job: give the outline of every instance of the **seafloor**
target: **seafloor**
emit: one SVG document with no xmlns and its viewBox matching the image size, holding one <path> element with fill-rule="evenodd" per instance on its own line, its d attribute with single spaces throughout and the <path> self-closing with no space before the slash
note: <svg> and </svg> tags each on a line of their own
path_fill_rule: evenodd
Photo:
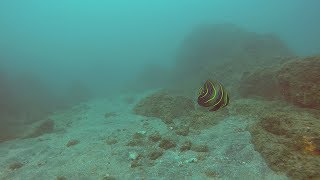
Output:
<svg viewBox="0 0 320 180">
<path fill-rule="evenodd" d="M 237 116 L 228 116 L 217 124 L 200 132 L 190 132 L 187 137 L 174 135 L 173 130 L 158 118 L 140 116 L 133 113 L 134 106 L 144 97 L 151 93 L 118 96 L 110 98 L 92 100 L 64 111 L 54 113 L 50 118 L 55 123 L 54 132 L 35 138 L 21 139 L 4 142 L 0 144 L 0 179 L 113 179 L 288 179 L 285 175 L 272 171 L 258 152 L 254 150 L 254 146 L 251 142 L 251 134 L 245 129 L 252 120 Z M 156 139 L 155 133 L 163 139 L 168 138 L 172 143 L 172 148 L 158 149 L 159 144 L 150 140 Z M 187 144 L 186 142 L 197 144 L 198 148 L 188 149 L 184 151 L 180 149 Z M 132 144 L 133 140 L 137 144 Z"/>
<path fill-rule="evenodd" d="M 149 68 L 125 87 L 128 92 L 100 99 L 93 99 L 84 87 L 78 85 L 72 88 L 70 101 L 74 106 L 67 108 L 60 107 L 66 99 L 58 100 L 59 110 L 47 117 L 47 110 L 41 106 L 51 104 L 46 101 L 32 102 L 42 98 L 34 95 L 43 94 L 51 98 L 50 93 L 37 93 L 37 88 L 29 88 L 31 102 L 27 101 L 18 93 L 11 97 L 11 90 L 21 89 L 25 91 L 31 86 L 28 82 L 25 86 L 9 87 L 1 97 L 8 100 L 2 102 L 1 116 L 0 139 L 0 179 L 119 179 L 289 179 L 313 179 L 320 178 L 320 62 L 320 56 L 298 57 L 275 35 L 246 32 L 232 25 L 208 25 L 197 28 L 183 41 L 176 60 L 177 66 L 172 69 L 163 69 L 157 66 Z M 196 94 L 203 81 L 208 79 L 220 81 L 230 96 L 230 104 L 214 112 L 210 112 L 196 103 Z M 26 119 L 18 116 L 30 114 Z M 155 91 L 145 92 L 147 88 Z M 11 103 L 12 107 L 6 107 Z"/>
</svg>

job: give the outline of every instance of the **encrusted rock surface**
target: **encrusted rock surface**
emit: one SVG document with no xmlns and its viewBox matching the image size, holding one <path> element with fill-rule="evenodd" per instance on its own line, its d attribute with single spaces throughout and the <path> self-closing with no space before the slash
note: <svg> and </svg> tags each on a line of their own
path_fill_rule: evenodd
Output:
<svg viewBox="0 0 320 180">
<path fill-rule="evenodd" d="M 288 63 L 284 64 L 278 73 L 277 78 L 279 83 L 281 94 L 286 100 L 295 104 L 302 107 L 312 108 L 316 109 L 320 109 L 320 56 L 313 57 L 309 57 L 304 59 L 300 61 L 295 61 Z"/>
<path fill-rule="evenodd" d="M 279 100 L 272 100 L 274 101 L 259 99 L 238 99 L 233 102 L 229 109 L 231 115 L 245 116 L 250 121 L 248 129 L 252 137 L 252 142 L 256 150 L 264 157 L 270 168 L 276 171 L 285 173 L 292 179 L 320 179 L 320 120 L 320 110 L 302 108 L 292 105 L 287 102 Z"/>
<path fill-rule="evenodd" d="M 262 69 L 258 69 L 251 73 L 244 74 L 240 82 L 239 86 L 239 90 L 240 94 L 244 97 L 253 96 L 259 96 L 267 98 L 279 99 L 279 98 L 283 99 L 288 102 L 300 107 L 316 109 L 320 109 L 320 56 L 315 56 L 302 59 L 294 59 L 280 66 L 278 65 Z"/>
<path fill-rule="evenodd" d="M 159 91 L 159 92 L 153 94 L 147 97 L 138 103 L 134 109 L 134 112 L 137 114 L 149 117 L 156 117 L 161 119 L 166 123 L 172 123 L 173 118 L 177 118 L 182 116 L 186 116 L 190 114 L 190 112 L 194 110 L 194 104 L 192 100 L 182 96 L 173 96 L 163 91 Z"/>
</svg>

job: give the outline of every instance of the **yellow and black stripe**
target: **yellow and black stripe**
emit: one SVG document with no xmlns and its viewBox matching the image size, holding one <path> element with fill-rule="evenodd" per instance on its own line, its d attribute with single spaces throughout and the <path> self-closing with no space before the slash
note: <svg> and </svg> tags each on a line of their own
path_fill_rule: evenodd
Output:
<svg viewBox="0 0 320 180">
<path fill-rule="evenodd" d="M 199 89 L 198 100 L 198 104 L 201 106 L 205 107 L 209 107 L 210 111 L 215 111 L 219 109 L 228 105 L 229 101 L 229 96 L 222 85 L 218 82 L 213 82 L 209 80 L 207 80 L 203 86 Z"/>
</svg>

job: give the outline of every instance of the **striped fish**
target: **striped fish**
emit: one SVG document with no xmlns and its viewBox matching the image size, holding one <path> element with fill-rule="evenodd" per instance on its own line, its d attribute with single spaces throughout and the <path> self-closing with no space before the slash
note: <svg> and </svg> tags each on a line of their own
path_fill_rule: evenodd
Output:
<svg viewBox="0 0 320 180">
<path fill-rule="evenodd" d="M 208 107 L 210 111 L 215 111 L 219 109 L 228 105 L 229 101 L 229 96 L 227 92 L 225 91 L 223 86 L 218 82 L 213 82 L 209 80 L 207 80 L 204 85 L 204 86 L 199 89 L 198 98 L 197 102 L 198 102 L 199 105 L 204 107 Z"/>
</svg>

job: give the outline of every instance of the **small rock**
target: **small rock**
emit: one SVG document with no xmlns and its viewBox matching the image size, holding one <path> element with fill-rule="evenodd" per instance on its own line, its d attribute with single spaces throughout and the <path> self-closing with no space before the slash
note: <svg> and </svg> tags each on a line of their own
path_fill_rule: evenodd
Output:
<svg viewBox="0 0 320 180">
<path fill-rule="evenodd" d="M 108 119 L 108 118 L 117 116 L 118 114 L 114 112 L 107 112 L 109 113 L 105 113 L 104 117 L 106 118 L 104 119 Z"/>
<path fill-rule="evenodd" d="M 153 133 L 147 138 L 151 141 L 156 142 L 157 142 L 161 140 L 161 136 L 159 132 L 157 131 Z"/>
<path fill-rule="evenodd" d="M 141 139 L 145 137 L 145 132 L 137 132 L 133 134 L 132 138 L 135 139 Z"/>
<path fill-rule="evenodd" d="M 140 139 L 133 139 L 131 140 L 125 145 L 130 146 L 143 146 L 144 145 L 144 141 Z"/>
<path fill-rule="evenodd" d="M 25 138 L 33 138 L 38 137 L 45 134 L 50 133 L 52 133 L 54 129 L 54 127 L 55 125 L 53 120 L 48 119 L 48 120 L 41 122 L 37 127 L 33 129 L 33 131 L 26 135 Z"/>
<path fill-rule="evenodd" d="M 187 136 L 189 133 L 189 127 L 187 126 L 184 126 L 177 128 L 175 131 L 177 135 Z"/>
<path fill-rule="evenodd" d="M 115 138 L 110 137 L 106 139 L 106 143 L 109 145 L 115 144 L 119 141 Z"/>
<path fill-rule="evenodd" d="M 131 168 L 135 168 L 141 166 L 141 162 L 140 161 L 136 159 L 137 160 L 133 160 L 131 163 Z"/>
<path fill-rule="evenodd" d="M 164 139 L 160 142 L 159 147 L 164 149 L 168 149 L 176 147 L 175 141 L 174 143 L 172 140 L 168 139 Z"/>
<path fill-rule="evenodd" d="M 207 145 L 196 145 L 192 147 L 191 150 L 195 151 L 196 152 L 209 152 L 209 149 Z"/>
<path fill-rule="evenodd" d="M 113 176 L 107 175 L 103 177 L 103 180 L 115 180 L 117 179 Z"/>
<path fill-rule="evenodd" d="M 206 170 L 205 173 L 206 176 L 211 177 L 218 177 L 219 175 L 216 171 L 212 170 Z"/>
<path fill-rule="evenodd" d="M 79 143 L 81 141 L 77 140 L 73 139 L 74 140 L 70 140 L 66 145 L 68 147 L 73 146 Z"/>
<path fill-rule="evenodd" d="M 12 170 L 16 170 L 22 167 L 24 164 L 20 162 L 15 162 L 11 164 L 10 163 L 9 169 Z"/>
<path fill-rule="evenodd" d="M 68 179 L 64 176 L 58 176 L 57 175 L 56 180 L 66 180 Z"/>
<path fill-rule="evenodd" d="M 192 145 L 191 141 L 185 141 L 180 148 L 180 152 L 182 152 L 190 150 Z"/>
<path fill-rule="evenodd" d="M 156 150 L 156 151 L 151 152 L 149 155 L 149 159 L 154 160 L 155 160 L 162 156 L 163 155 L 163 151 Z"/>
</svg>

